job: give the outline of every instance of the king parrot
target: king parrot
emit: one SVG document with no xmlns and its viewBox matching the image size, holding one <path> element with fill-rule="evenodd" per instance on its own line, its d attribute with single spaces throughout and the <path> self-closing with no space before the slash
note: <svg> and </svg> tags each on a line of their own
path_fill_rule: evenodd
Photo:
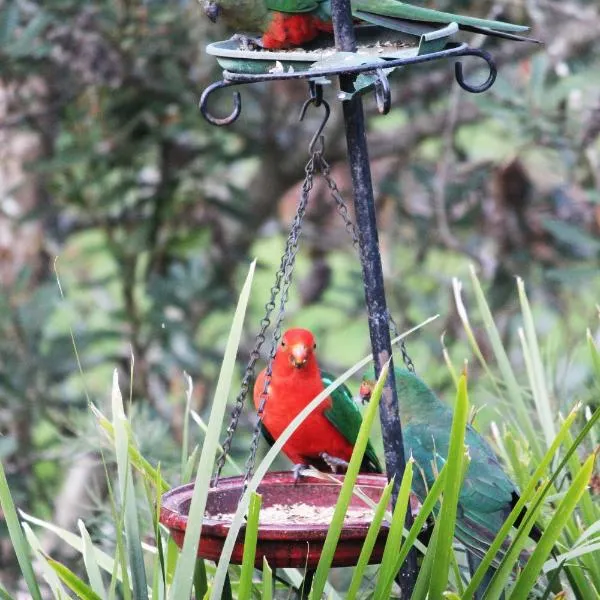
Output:
<svg viewBox="0 0 600 600">
<path fill-rule="evenodd" d="M 263 434 L 270 443 L 277 439 L 298 413 L 331 383 L 335 378 L 319 369 L 316 356 L 316 344 L 313 334 L 306 329 L 294 328 L 286 331 L 273 359 L 271 379 L 268 384 L 262 418 Z M 294 471 L 297 479 L 304 467 L 311 465 L 320 469 L 329 468 L 335 472 L 340 468 L 346 468 L 354 447 L 362 421 L 361 412 L 347 386 L 341 385 L 309 415 L 283 447 L 283 452 L 295 464 Z M 370 441 L 364 454 L 361 471 L 382 473 L 381 466 Z M 254 388 L 254 404 L 258 411 L 264 396 L 266 369 L 257 376 Z"/>
<path fill-rule="evenodd" d="M 299 46 L 314 39 L 320 32 L 332 32 L 332 11 L 331 0 L 202 0 L 203 9 L 206 15 L 215 23 L 221 17 L 226 24 L 238 31 L 259 36 L 257 45 L 267 49 L 281 49 Z M 516 33 L 527 31 L 528 27 L 497 21 L 458 15 L 415 6 L 396 0 L 351 0 L 352 15 L 358 23 L 367 23 L 380 26 L 387 29 L 414 34 L 417 27 L 437 27 L 455 22 L 462 30 L 519 40 L 527 40 Z"/>
<path fill-rule="evenodd" d="M 499 530 L 519 499 L 518 489 L 505 472 L 493 450 L 482 436 L 472 426 L 466 425 L 465 440 L 471 460 L 459 496 L 455 536 L 467 549 L 480 558 L 484 555 Z M 451 408 L 440 400 L 431 389 L 413 373 L 403 369 L 395 368 L 395 376 L 402 427 L 404 449 L 407 456 L 412 455 L 422 475 L 413 478 L 413 491 L 423 500 L 435 480 L 435 472 L 441 470 L 448 454 L 453 413 Z M 358 393 L 365 402 L 369 398 L 374 382 L 365 378 Z M 538 541 L 541 535 L 540 529 L 535 524 L 530 533 L 531 538 Z M 515 523 L 517 527 L 524 516 L 524 510 Z"/>
</svg>

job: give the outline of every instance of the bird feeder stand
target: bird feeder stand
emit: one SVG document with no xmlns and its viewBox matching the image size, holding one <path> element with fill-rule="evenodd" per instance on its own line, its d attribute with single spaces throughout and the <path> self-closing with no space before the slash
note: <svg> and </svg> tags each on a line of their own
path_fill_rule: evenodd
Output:
<svg viewBox="0 0 600 600">
<path fill-rule="evenodd" d="M 390 321 L 385 295 L 371 174 L 365 128 L 362 95 L 373 90 L 380 114 L 385 114 L 391 109 L 391 92 L 387 75 L 396 68 L 444 59 L 455 59 L 455 76 L 459 85 L 468 92 L 479 93 L 491 88 L 496 78 L 496 67 L 490 54 L 462 43 L 449 42 L 449 37 L 458 30 L 455 23 L 437 29 L 425 28 L 416 53 L 342 61 L 304 60 L 304 56 L 290 53 L 289 61 L 298 60 L 291 67 L 283 53 L 255 52 L 253 57 L 243 57 L 225 41 L 213 44 L 208 48 L 225 68 L 222 79 L 206 88 L 200 100 L 200 112 L 211 123 L 219 126 L 232 124 L 241 114 L 241 98 L 239 92 L 234 93 L 234 105 L 230 116 L 215 117 L 208 110 L 209 97 L 217 90 L 249 83 L 293 79 L 307 80 L 311 87 L 311 96 L 303 108 L 303 115 L 308 105 L 325 106 L 326 115 L 310 146 L 312 156 L 320 155 L 321 132 L 329 113 L 329 106 L 322 98 L 322 86 L 327 78 L 339 76 L 340 90 L 337 97 L 342 101 L 349 162 L 352 181 L 356 219 L 355 235 L 361 263 L 371 344 L 377 376 L 387 360 L 392 361 Z M 392 496 L 395 503 L 405 464 L 397 395 L 392 363 L 380 403 L 380 417 L 384 446 L 387 477 L 396 479 Z M 357 51 L 356 29 L 351 13 L 349 0 L 331 0 L 335 48 L 340 57 Z M 286 251 L 291 254 L 291 263 L 282 263 L 259 337 L 264 342 L 270 313 L 275 307 L 274 297 L 288 268 L 292 270 L 301 220 L 312 180 L 307 166 L 307 186 L 303 209 L 299 206 L 296 223 L 292 228 Z M 460 59 L 469 56 L 483 59 L 489 71 L 486 80 L 476 85 L 466 81 Z M 412 551 L 404 564 L 399 580 L 404 596 L 409 597 L 416 579 L 416 557 Z M 167 525 L 175 525 L 179 518 L 174 507 L 182 493 L 192 493 L 184 486 L 165 495 Z M 262 485 L 278 487 L 286 478 L 272 473 L 264 479 Z M 238 403 L 233 416 L 234 423 L 229 436 L 235 429 L 243 403 Z M 258 348 L 253 352 L 247 374 L 251 373 L 259 356 Z M 244 378 L 242 385 L 242 400 L 250 384 L 250 376 Z M 230 478 L 226 487 L 231 484 L 239 492 L 241 482 Z M 412 510 L 407 510 L 406 526 L 412 523 Z M 282 291 L 281 314 L 287 294 L 287 288 Z M 352 536 L 344 538 L 344 532 L 340 542 L 354 543 Z M 346 555 L 337 564 L 352 564 Z M 379 493 L 385 480 L 380 477 L 378 485 Z M 307 490 L 304 483 L 294 489 Z M 256 450 L 255 443 L 251 451 L 251 461 Z M 224 489 L 223 503 L 228 492 Z M 342 214 L 348 224 L 347 215 Z"/>
</svg>

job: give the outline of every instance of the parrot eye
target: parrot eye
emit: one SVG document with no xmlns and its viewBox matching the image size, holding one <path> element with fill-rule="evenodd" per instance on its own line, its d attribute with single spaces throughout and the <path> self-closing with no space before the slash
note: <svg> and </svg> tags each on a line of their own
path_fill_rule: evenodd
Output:
<svg viewBox="0 0 600 600">
<path fill-rule="evenodd" d="M 281 347 L 285 347 L 286 346 L 286 342 L 284 341 L 281 342 Z"/>
<path fill-rule="evenodd" d="M 317 346 L 315 342 L 313 345 L 313 350 L 317 350 L 316 349 Z"/>
</svg>

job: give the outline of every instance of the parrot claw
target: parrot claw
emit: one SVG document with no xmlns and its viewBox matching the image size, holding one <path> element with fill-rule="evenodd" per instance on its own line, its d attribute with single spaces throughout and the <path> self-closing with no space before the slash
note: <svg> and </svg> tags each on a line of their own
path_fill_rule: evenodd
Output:
<svg viewBox="0 0 600 600">
<path fill-rule="evenodd" d="M 347 471 L 349 464 L 348 462 L 342 459 L 330 455 L 323 451 L 320 455 L 321 459 L 328 465 L 333 473 L 336 475 L 340 467 L 343 471 Z"/>
<path fill-rule="evenodd" d="M 302 472 L 308 469 L 308 465 L 302 464 L 295 464 L 292 469 L 294 476 L 294 484 L 298 483 L 298 482 L 302 476 Z"/>
<path fill-rule="evenodd" d="M 240 50 L 247 51 L 260 50 L 264 48 L 262 41 L 260 37 L 253 37 L 243 34 L 237 33 L 232 36 L 231 40 L 238 42 Z"/>
</svg>

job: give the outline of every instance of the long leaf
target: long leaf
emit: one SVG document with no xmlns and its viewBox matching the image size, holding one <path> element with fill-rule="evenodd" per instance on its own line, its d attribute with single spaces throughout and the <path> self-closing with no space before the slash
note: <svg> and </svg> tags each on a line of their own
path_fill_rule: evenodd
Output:
<svg viewBox="0 0 600 600">
<path fill-rule="evenodd" d="M 363 456 L 369 440 L 369 436 L 377 411 L 389 369 L 389 361 L 382 369 L 377 383 L 373 391 L 370 402 L 363 416 L 363 420 L 354 446 L 352 454 L 334 511 L 314 577 L 311 591 L 309 597 L 314 600 L 321 598 L 344 522 L 345 515 L 351 502 L 353 489 L 357 477 L 363 460 Z"/>
<path fill-rule="evenodd" d="M 471 266 L 470 273 L 477 304 L 485 328 L 502 378 L 502 382 L 506 387 L 507 396 L 515 410 L 516 415 L 515 424 L 519 430 L 523 431 L 532 447 L 535 456 L 539 458 L 543 454 L 538 435 L 532 423 L 528 408 L 524 398 L 524 394 L 518 382 L 503 344 L 492 314 L 473 266 Z M 492 382 L 495 382 L 492 375 Z"/>
<path fill-rule="evenodd" d="M 429 592 L 430 598 L 440 598 L 447 587 L 450 564 L 450 556 L 453 551 L 453 543 L 459 494 L 462 484 L 464 441 L 469 409 L 466 375 L 462 374 L 459 381 L 447 460 L 448 474 L 444 488 L 443 500 L 439 517 L 436 525 L 440 530 L 434 560 L 435 568 L 432 574 Z"/>
<path fill-rule="evenodd" d="M 534 495 L 540 480 L 544 475 L 556 452 L 565 438 L 578 413 L 581 406 L 577 405 L 566 418 L 552 444 L 541 460 L 529 481 L 528 485 L 522 492 L 520 498 L 500 529 L 481 562 L 465 591 L 465 596 L 473 595 L 483 580 L 487 571 L 496 557 L 508 535 L 513 525 L 521 513 L 526 504 Z"/>
<path fill-rule="evenodd" d="M 208 431 L 202 450 L 189 511 L 189 516 L 182 550 L 174 574 L 170 597 L 174 600 L 179 600 L 189 597 L 192 589 L 194 568 L 211 477 L 222 424 L 224 417 L 235 366 L 235 361 L 243 327 L 244 318 L 249 298 L 256 262 L 252 261 L 239 298 L 226 346 L 209 420 Z M 217 571 L 211 592 L 214 596 L 217 585 L 217 578 L 221 577 L 217 592 L 219 597 L 224 583 L 225 574 Z"/>
<path fill-rule="evenodd" d="M 363 544 L 356 566 L 353 570 L 352 579 L 346 596 L 346 600 L 354 600 L 359 591 L 362 580 L 378 536 L 385 513 L 390 500 L 394 482 L 393 478 L 385 487 L 382 492 L 380 499 L 376 506 L 373 518 L 368 530 L 367 535 Z"/>
<path fill-rule="evenodd" d="M 55 571 L 63 583 L 82 600 L 102 600 L 102 597 L 95 593 L 93 589 L 75 575 L 71 570 L 61 563 L 48 557 L 48 562 Z"/>
<path fill-rule="evenodd" d="M 101 597 L 104 598 L 106 594 L 99 566 L 95 555 L 93 543 L 83 521 L 81 519 L 77 521 L 80 532 L 83 546 L 83 558 L 91 588 Z"/>
<path fill-rule="evenodd" d="M 115 446 L 121 506 L 123 507 L 127 549 L 134 595 L 137 600 L 146 600 L 148 596 L 147 580 L 142 551 L 137 505 L 132 471 L 128 453 L 130 443 L 127 429 L 125 425 L 126 419 L 124 411 L 123 402 L 118 382 L 118 374 L 116 368 L 113 375 L 112 400 L 113 423 L 115 435 Z"/>
<path fill-rule="evenodd" d="M 47 555 L 43 552 L 42 547 L 40 542 L 33 532 L 31 528 L 27 523 L 23 523 L 23 528 L 26 537 L 37 559 L 37 564 L 42 574 L 52 593 L 53 597 L 57 600 L 62 600 L 65 596 L 65 591 L 57 575 L 49 563 Z"/>
<path fill-rule="evenodd" d="M 526 293 L 524 283 L 521 278 L 517 278 L 517 285 L 523 318 L 524 330 L 524 335 L 522 339 L 524 347 L 524 356 L 529 375 L 535 403 L 538 411 L 538 415 L 546 441 L 546 447 L 550 447 L 556 434 L 556 428 L 552 416 L 555 412 L 552 408 L 546 384 L 546 379 L 537 338 L 534 319 Z"/>
<path fill-rule="evenodd" d="M 571 515 L 588 484 L 592 474 L 596 457 L 595 453 L 588 457 L 564 498 L 558 506 L 554 515 L 543 534 L 515 585 L 510 598 L 516 600 L 526 597 L 528 593 L 532 588 L 545 562 L 564 527 Z"/>
<path fill-rule="evenodd" d="M 391 586 L 384 582 L 394 578 L 397 572 L 394 568 L 397 556 L 401 547 L 405 521 L 410 499 L 410 494 L 413 476 L 413 467 L 414 461 L 411 457 L 407 463 L 402 479 L 397 501 L 394 511 L 382 559 L 382 563 L 374 596 L 376 599 L 380 598 L 385 599 L 390 598 Z"/>
<path fill-rule="evenodd" d="M 256 547 L 258 535 L 259 517 L 262 500 L 262 496 L 254 492 L 251 496 L 245 533 L 243 558 L 238 590 L 238 600 L 249 600 L 252 592 L 252 580 L 254 572 L 254 568 L 256 552 Z"/>
<path fill-rule="evenodd" d="M 272 570 L 267 561 L 266 557 L 263 557 L 263 562 L 262 575 L 263 577 L 262 594 L 261 600 L 272 600 L 273 596 L 273 575 Z"/>
<path fill-rule="evenodd" d="M 2 463 L 0 461 L 0 506 L 4 514 L 4 520 L 8 529 L 13 549 L 17 558 L 18 563 L 30 593 L 34 600 L 43 600 L 35 577 L 27 543 L 23 534 L 16 510 L 10 491 Z"/>
<path fill-rule="evenodd" d="M 430 489 L 412 525 L 408 535 L 401 548 L 394 569 L 395 574 L 399 571 L 410 550 L 417 540 L 417 537 L 422 530 L 429 516 L 437 503 L 439 498 L 443 491 L 447 474 L 447 463 L 439 473 L 434 483 Z M 385 584 L 391 587 L 393 580 L 393 576 L 391 573 Z M 427 553 L 432 546 L 431 541 L 426 551 Z"/>
<path fill-rule="evenodd" d="M 128 436 L 129 442 L 128 450 L 129 460 L 139 473 L 143 475 L 147 480 L 153 482 L 160 481 L 161 491 L 165 492 L 169 490 L 171 486 L 162 477 L 158 478 L 156 469 L 144 458 L 130 436 Z M 89 403 L 90 409 L 94 415 L 109 441 L 114 445 L 115 441 L 114 425 L 102 413 L 95 405 Z"/>
<path fill-rule="evenodd" d="M 527 542 L 528 536 L 536 521 L 543 506 L 543 502 L 538 502 L 544 495 L 544 486 L 541 486 L 536 492 L 531 503 L 531 518 L 523 520 L 520 527 L 521 535 L 515 538 L 515 539 L 508 549 L 486 590 L 486 600 L 496 600 L 500 598 L 510 579 L 515 566 Z"/>
</svg>

